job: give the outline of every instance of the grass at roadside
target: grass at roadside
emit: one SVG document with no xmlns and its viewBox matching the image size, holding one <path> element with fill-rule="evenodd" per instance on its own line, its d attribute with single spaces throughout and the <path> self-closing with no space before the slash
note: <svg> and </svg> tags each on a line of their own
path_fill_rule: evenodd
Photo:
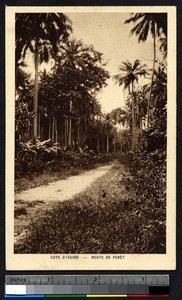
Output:
<svg viewBox="0 0 182 300">
<path fill-rule="evenodd" d="M 144 202 L 140 200 L 140 195 L 136 195 L 136 191 L 132 183 L 134 179 L 129 170 L 118 162 L 108 173 L 100 178 L 82 193 L 78 195 L 72 200 L 59 203 L 42 218 L 36 219 L 29 226 L 29 230 L 23 241 L 19 244 L 15 244 L 15 253 L 98 253 L 165 253 L 165 213 L 162 213 L 161 208 L 157 208 L 152 198 L 148 197 L 148 200 Z"/>
</svg>

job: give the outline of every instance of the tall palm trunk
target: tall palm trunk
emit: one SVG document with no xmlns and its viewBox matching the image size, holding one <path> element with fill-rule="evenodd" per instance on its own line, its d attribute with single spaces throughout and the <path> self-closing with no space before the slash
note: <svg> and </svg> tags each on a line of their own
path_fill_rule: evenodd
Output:
<svg viewBox="0 0 182 300">
<path fill-rule="evenodd" d="M 65 116 L 64 121 L 64 146 L 67 147 L 67 120 Z"/>
<path fill-rule="evenodd" d="M 55 142 L 57 145 L 58 141 L 58 127 L 57 120 L 57 116 L 55 116 Z"/>
<path fill-rule="evenodd" d="M 66 147 L 67 147 L 69 143 L 68 144 L 69 136 L 69 121 L 67 117 L 66 118 Z"/>
<path fill-rule="evenodd" d="M 69 127 L 68 140 L 68 145 L 71 146 L 72 142 L 72 125 L 71 118 L 69 118 Z"/>
<path fill-rule="evenodd" d="M 49 139 L 51 139 L 51 117 L 49 117 Z"/>
<path fill-rule="evenodd" d="M 57 116 L 55 116 L 55 142 L 57 147 L 58 141 L 58 127 L 57 120 Z M 58 150 L 56 146 L 56 155 Z"/>
<path fill-rule="evenodd" d="M 135 109 L 134 105 L 135 107 L 134 98 L 134 84 L 132 81 L 131 86 L 131 90 L 132 88 L 131 94 L 132 92 L 132 151 L 135 151 L 136 150 L 135 137 Z"/>
<path fill-rule="evenodd" d="M 114 153 L 116 153 L 116 132 L 114 130 Z"/>
<path fill-rule="evenodd" d="M 81 123 L 79 119 L 77 126 L 77 139 L 78 149 L 80 146 L 80 135 L 81 127 Z"/>
<path fill-rule="evenodd" d="M 41 124 L 40 126 L 41 118 L 40 111 L 37 112 L 38 116 L 38 123 L 37 127 L 38 126 L 37 132 L 37 136 L 40 140 L 41 130 Z"/>
<path fill-rule="evenodd" d="M 52 120 L 52 143 L 55 143 L 55 117 L 53 117 Z"/>
<path fill-rule="evenodd" d="M 107 147 L 106 151 L 107 153 L 107 157 L 109 154 L 109 134 L 107 132 Z"/>
<path fill-rule="evenodd" d="M 132 81 L 132 151 L 136 151 L 138 147 L 138 143 L 139 135 L 137 126 L 135 106 L 136 100 L 136 95 L 134 89 L 134 84 Z"/>
<path fill-rule="evenodd" d="M 152 93 L 152 89 L 154 77 L 155 68 L 156 56 L 156 25 L 154 22 L 154 30 L 153 45 L 153 63 L 152 74 L 151 79 L 150 90 L 148 99 L 147 110 L 147 128 L 149 128 L 150 116 L 150 105 Z"/>
<path fill-rule="evenodd" d="M 33 109 L 35 113 L 35 114 L 33 122 L 33 131 L 35 139 L 37 139 L 38 123 L 38 74 L 39 62 L 38 45 L 38 39 L 36 39 L 35 46 L 35 72 L 34 89 L 33 105 Z"/>
<path fill-rule="evenodd" d="M 72 121 L 70 116 L 69 121 L 69 128 L 68 141 L 68 145 L 71 146 L 72 144 Z M 70 114 L 72 111 L 72 102 L 70 99 Z"/>
<path fill-rule="evenodd" d="M 63 148 L 64 144 L 64 119 L 62 116 L 61 121 L 61 131 L 60 129 L 61 135 L 61 145 Z"/>
</svg>

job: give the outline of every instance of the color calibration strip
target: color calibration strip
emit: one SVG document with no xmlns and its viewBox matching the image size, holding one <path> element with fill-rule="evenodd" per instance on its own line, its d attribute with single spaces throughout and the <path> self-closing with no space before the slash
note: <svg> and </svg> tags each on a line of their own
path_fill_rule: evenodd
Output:
<svg viewBox="0 0 182 300">
<path fill-rule="evenodd" d="M 169 295 L 164 295 L 158 294 L 160 295 L 139 294 L 127 294 L 112 294 L 114 295 L 108 294 L 92 294 L 85 295 L 81 294 L 71 295 L 66 294 L 56 295 L 34 295 L 30 294 L 28 295 L 15 295 L 5 295 L 5 298 L 27 298 L 107 298 L 105 297 L 112 298 L 141 298 L 161 298 L 159 299 L 165 298 L 169 298 Z"/>
<path fill-rule="evenodd" d="M 150 299 L 152 300 L 158 298 L 163 299 L 169 297 L 169 275 L 51 275 L 7 275 L 5 278 L 5 298 L 53 298 L 57 299 L 66 298 L 120 298 L 127 298 Z"/>
</svg>

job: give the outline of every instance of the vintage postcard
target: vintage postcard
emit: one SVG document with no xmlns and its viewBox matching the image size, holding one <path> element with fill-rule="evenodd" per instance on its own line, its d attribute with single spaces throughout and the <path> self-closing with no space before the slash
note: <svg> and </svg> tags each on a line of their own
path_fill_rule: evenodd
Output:
<svg viewBox="0 0 182 300">
<path fill-rule="evenodd" d="M 176 7 L 169 6 L 87 7 L 27 7 L 7 7 L 6 6 L 6 270 L 174 270 L 176 266 L 176 77 Z"/>
</svg>

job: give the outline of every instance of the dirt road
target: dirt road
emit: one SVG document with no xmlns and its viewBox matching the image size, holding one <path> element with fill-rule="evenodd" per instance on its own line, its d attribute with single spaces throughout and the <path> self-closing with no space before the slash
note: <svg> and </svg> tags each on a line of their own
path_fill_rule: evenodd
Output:
<svg viewBox="0 0 182 300">
<path fill-rule="evenodd" d="M 78 175 L 74 176 L 72 176 L 64 180 L 61 180 L 54 182 L 47 184 L 49 185 L 33 188 L 25 191 L 18 194 L 16 194 L 15 199 L 17 200 L 30 201 L 63 201 L 68 200 L 75 196 L 77 194 L 83 191 L 96 180 L 100 177 L 104 175 L 112 168 L 113 164 L 112 165 L 108 165 L 102 166 L 96 169 L 88 171 Z"/>
<path fill-rule="evenodd" d="M 66 179 L 50 183 L 46 185 L 34 188 L 15 194 L 15 214 L 14 227 L 15 243 L 20 242 L 26 235 L 28 231 L 28 227 L 30 223 L 38 218 L 40 218 L 50 210 L 55 207 L 55 205 L 61 202 L 72 199 L 78 194 L 82 192 L 87 188 L 95 181 L 109 172 L 114 165 L 115 164 L 105 165 L 97 168 L 93 170 L 87 171 L 78 175 L 69 177 Z"/>
</svg>

